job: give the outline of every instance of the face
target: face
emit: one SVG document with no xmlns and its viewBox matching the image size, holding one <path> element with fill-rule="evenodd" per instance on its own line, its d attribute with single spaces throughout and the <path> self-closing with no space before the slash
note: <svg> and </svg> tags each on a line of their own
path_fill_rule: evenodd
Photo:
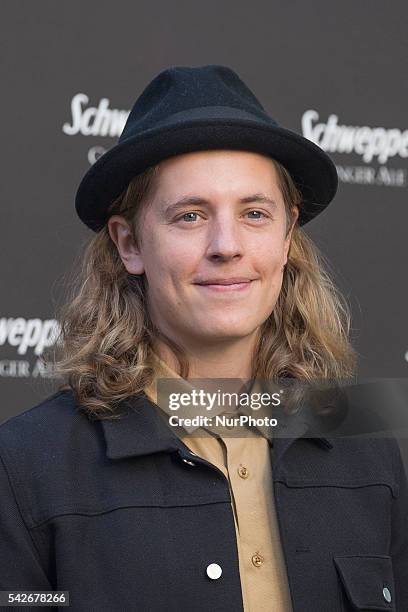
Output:
<svg viewBox="0 0 408 612">
<path fill-rule="evenodd" d="M 292 232 L 287 233 L 287 221 L 284 204 L 273 163 L 268 157 L 252 152 L 216 150 L 190 153 L 169 158 L 160 164 L 157 184 L 144 216 L 141 241 L 138 249 L 131 238 L 131 233 L 125 220 L 117 214 L 109 219 L 109 230 L 128 272 L 132 274 L 146 274 L 149 309 L 152 319 L 163 332 L 184 346 L 233 340 L 255 334 L 272 312 L 281 289 L 283 274 L 282 268 L 286 262 Z M 298 213 L 296 207 L 293 211 L 292 222 L 296 220 Z"/>
</svg>

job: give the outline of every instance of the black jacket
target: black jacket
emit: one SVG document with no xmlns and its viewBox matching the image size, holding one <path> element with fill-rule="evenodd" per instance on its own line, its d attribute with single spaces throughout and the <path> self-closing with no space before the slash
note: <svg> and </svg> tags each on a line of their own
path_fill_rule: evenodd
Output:
<svg viewBox="0 0 408 612">
<path fill-rule="evenodd" d="M 1 483 L 0 538 L 0 590 L 69 590 L 72 612 L 160 612 L 239 612 L 243 610 L 235 529 L 228 483 L 221 471 L 193 454 L 163 421 L 158 410 L 143 394 L 125 401 L 126 413 L 119 421 L 91 421 L 76 406 L 71 392 L 59 392 L 35 407 L 7 421 L 0 428 Z M 294 427 L 295 437 L 275 437 L 273 452 L 274 493 L 294 612 L 336 612 L 352 610 L 408 610 L 408 489 L 398 444 L 394 439 L 304 437 L 305 425 L 299 421 Z M 221 566 L 222 574 L 218 579 L 210 579 L 205 571 L 212 562 Z"/>
</svg>

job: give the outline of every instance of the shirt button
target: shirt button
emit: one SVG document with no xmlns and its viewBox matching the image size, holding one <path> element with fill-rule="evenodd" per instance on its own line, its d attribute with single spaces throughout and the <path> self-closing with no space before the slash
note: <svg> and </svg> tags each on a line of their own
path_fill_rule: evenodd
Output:
<svg viewBox="0 0 408 612">
<path fill-rule="evenodd" d="M 383 590 L 383 596 L 385 600 L 389 603 L 390 603 L 392 599 L 390 591 L 387 587 L 384 587 Z"/>
<path fill-rule="evenodd" d="M 240 465 L 237 471 L 238 471 L 239 476 L 244 479 L 246 479 L 249 475 L 249 470 L 245 467 L 241 465 Z"/>
<path fill-rule="evenodd" d="M 211 579 L 217 579 L 221 576 L 222 572 L 221 566 L 216 563 L 211 563 L 206 569 L 207 576 Z"/>
<path fill-rule="evenodd" d="M 260 555 L 258 551 L 252 556 L 252 562 L 254 566 L 259 567 L 263 564 L 264 560 L 264 558 Z"/>
</svg>

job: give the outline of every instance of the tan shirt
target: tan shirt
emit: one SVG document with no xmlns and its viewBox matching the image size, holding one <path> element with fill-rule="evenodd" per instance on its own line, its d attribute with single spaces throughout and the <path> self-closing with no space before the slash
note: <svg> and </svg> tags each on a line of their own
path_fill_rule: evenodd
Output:
<svg viewBox="0 0 408 612">
<path fill-rule="evenodd" d="M 232 437 L 224 434 L 222 427 L 217 427 L 216 431 L 192 427 L 189 432 L 195 430 L 193 435 L 183 435 L 182 440 L 191 451 L 220 469 L 226 477 L 229 484 L 236 530 L 242 593 L 245 612 L 292 612 L 292 607 L 274 502 L 270 442 L 262 435 L 248 433 L 247 437 Z M 182 381 L 181 377 L 153 352 L 151 356 L 156 374 L 153 384 L 143 390 L 149 398 L 157 405 L 157 378 L 177 378 Z M 168 406 L 159 406 L 160 409 L 170 414 Z M 205 430 L 203 437 L 199 437 L 199 431 Z M 185 380 L 186 390 L 192 387 Z M 230 412 L 218 409 L 215 413 Z"/>
</svg>

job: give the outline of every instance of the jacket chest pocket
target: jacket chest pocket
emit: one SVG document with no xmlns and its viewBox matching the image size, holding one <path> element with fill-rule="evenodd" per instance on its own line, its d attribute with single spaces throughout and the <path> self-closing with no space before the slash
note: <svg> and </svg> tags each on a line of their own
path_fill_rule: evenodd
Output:
<svg viewBox="0 0 408 612">
<path fill-rule="evenodd" d="M 346 480 L 333 479 L 326 482 L 296 479 L 287 477 L 275 482 L 276 491 L 283 517 L 290 521 L 290 538 L 293 543 L 315 549 L 318 541 L 322 553 L 328 554 L 332 551 L 360 554 L 388 554 L 391 520 L 391 505 L 395 493 L 393 483 L 389 480 Z"/>
<path fill-rule="evenodd" d="M 341 595 L 343 610 L 383 610 L 396 611 L 393 569 L 391 556 L 382 555 L 346 555 L 344 556 L 334 556 L 333 560 L 341 583 Z"/>
</svg>

